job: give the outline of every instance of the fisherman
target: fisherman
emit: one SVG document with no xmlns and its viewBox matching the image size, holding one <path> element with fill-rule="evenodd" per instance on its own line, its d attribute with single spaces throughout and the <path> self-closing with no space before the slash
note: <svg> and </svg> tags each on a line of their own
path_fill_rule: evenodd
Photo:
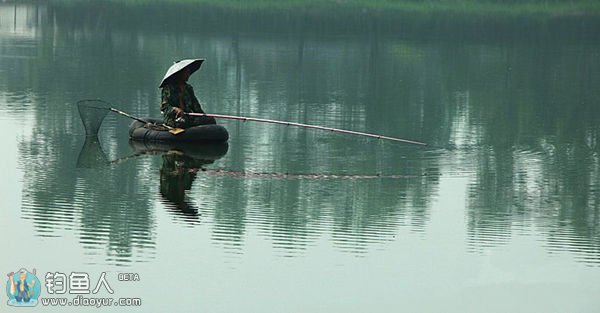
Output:
<svg viewBox="0 0 600 313">
<path fill-rule="evenodd" d="M 205 59 L 187 59 L 175 62 L 168 70 L 160 84 L 161 92 L 161 99 L 160 110 L 164 117 L 162 122 L 170 127 L 181 128 L 188 128 L 194 126 L 206 124 L 216 124 L 215 118 L 203 116 L 189 116 L 184 113 L 204 113 L 199 102 L 194 93 L 192 86 L 187 83 L 189 76 L 199 69 Z"/>
<path fill-rule="evenodd" d="M 26 281 L 27 275 L 27 271 L 23 270 L 19 270 L 19 280 L 15 282 L 13 277 L 14 273 L 9 273 L 10 294 L 14 296 L 17 302 L 24 302 L 26 303 L 30 301 L 32 297 L 32 291 L 35 284 L 35 280 L 28 282 Z"/>
</svg>

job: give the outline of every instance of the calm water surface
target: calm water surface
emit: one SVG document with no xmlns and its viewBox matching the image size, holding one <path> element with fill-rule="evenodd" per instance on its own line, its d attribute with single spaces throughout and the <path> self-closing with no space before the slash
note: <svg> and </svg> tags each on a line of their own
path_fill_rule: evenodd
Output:
<svg viewBox="0 0 600 313">
<path fill-rule="evenodd" d="M 88 272 L 94 285 L 104 271 L 116 294 L 101 292 L 96 297 L 141 297 L 142 307 L 129 309 L 148 312 L 355 312 L 597 312 L 600 287 L 600 108 L 600 43 L 595 39 L 493 40 L 410 40 L 377 33 L 353 36 L 307 32 L 259 32 L 195 29 L 180 32 L 169 24 L 158 30 L 151 23 L 122 26 L 101 15 L 79 23 L 75 17 L 46 6 L 0 4 L 0 168 L 2 175 L 0 229 L 4 242 L 0 268 L 6 274 L 21 268 L 36 269 L 43 284 L 45 272 Z M 190 81 L 208 112 L 285 120 L 375 133 L 427 142 L 427 148 L 326 132 L 248 122 L 221 121 L 232 137 L 227 145 L 178 149 L 169 146 L 128 142 L 128 119 L 108 114 L 97 140 L 87 140 L 75 104 L 80 99 L 100 98 L 136 116 L 159 116 L 159 81 L 174 60 L 197 56 L 208 60 Z M 139 273 L 140 282 L 119 282 L 118 273 Z M 44 311 L 81 312 L 82 308 L 41 307 Z M 99 310 L 120 311 L 117 306 Z"/>
</svg>

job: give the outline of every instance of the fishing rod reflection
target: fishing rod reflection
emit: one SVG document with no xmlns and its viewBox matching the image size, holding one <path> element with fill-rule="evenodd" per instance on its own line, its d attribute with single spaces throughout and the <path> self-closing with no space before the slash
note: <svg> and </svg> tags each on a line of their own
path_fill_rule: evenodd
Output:
<svg viewBox="0 0 600 313">
<path fill-rule="evenodd" d="M 134 201 L 143 202 L 150 210 L 157 201 L 177 221 L 193 227 L 201 221 L 210 228 L 212 242 L 232 251 L 240 251 L 249 235 L 249 229 L 256 229 L 260 235 L 269 238 L 276 250 L 288 256 L 298 255 L 324 234 L 331 237 L 337 250 L 355 254 L 364 254 L 374 245 L 383 244 L 394 238 L 398 226 L 406 224 L 411 231 L 422 231 L 428 219 L 429 201 L 437 191 L 438 176 L 434 170 L 421 170 L 436 168 L 433 160 L 411 157 L 397 174 L 380 174 L 376 171 L 362 173 L 339 171 L 327 173 L 309 165 L 306 158 L 290 158 L 280 171 L 268 171 L 239 161 L 240 149 L 228 150 L 228 146 L 197 147 L 200 151 L 152 143 L 130 142 L 130 155 L 115 159 L 106 157 L 99 142 L 93 140 L 85 143 L 77 163 L 79 167 L 116 167 L 105 171 L 81 171 L 80 176 L 93 176 L 87 180 L 95 185 L 118 184 Z M 100 197 L 111 199 L 114 193 L 125 196 L 125 192 L 116 192 L 113 187 Z M 111 176 L 102 181 L 95 178 L 100 175 Z M 121 184 L 120 180 L 128 180 L 129 184 Z M 144 195 L 159 195 L 156 199 Z M 97 211 L 95 207 L 88 211 Z"/>
</svg>

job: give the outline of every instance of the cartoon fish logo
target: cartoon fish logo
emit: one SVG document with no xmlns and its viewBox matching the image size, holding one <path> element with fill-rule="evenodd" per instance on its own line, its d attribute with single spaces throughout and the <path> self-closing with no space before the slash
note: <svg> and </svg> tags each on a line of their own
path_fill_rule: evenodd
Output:
<svg viewBox="0 0 600 313">
<path fill-rule="evenodd" d="M 41 293 L 41 289 L 40 282 L 36 275 L 36 271 L 34 268 L 33 272 L 30 272 L 25 269 L 22 269 L 17 272 L 12 272 L 8 274 L 8 280 L 6 288 L 6 291 L 9 298 L 8 305 L 12 306 L 27 307 L 32 307 L 38 305 L 38 299 Z"/>
</svg>

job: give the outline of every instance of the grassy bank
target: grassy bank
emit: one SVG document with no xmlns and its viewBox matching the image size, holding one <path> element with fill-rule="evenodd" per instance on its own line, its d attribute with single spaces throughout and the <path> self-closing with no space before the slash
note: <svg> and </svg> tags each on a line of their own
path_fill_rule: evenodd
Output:
<svg viewBox="0 0 600 313">
<path fill-rule="evenodd" d="M 530 41 L 535 40 L 597 40 L 597 33 L 600 28 L 600 2 L 584 0 L 566 2 L 525 0 L 507 4 L 494 0 L 485 1 L 463 0 L 430 1 L 338 0 L 257 0 L 253 1 L 231 0 L 47 0 L 53 13 L 64 23 L 82 25 L 109 25 L 113 27 L 134 28 L 159 31 L 228 32 L 284 33 L 291 34 L 319 34 L 353 36 L 371 35 L 410 39 L 471 40 L 475 41 L 506 40 Z"/>
<path fill-rule="evenodd" d="M 129 6 L 161 4 L 185 5 L 196 4 L 228 9 L 257 11 L 262 10 L 292 11 L 299 10 L 324 11 L 338 10 L 351 11 L 370 11 L 407 14 L 408 13 L 433 14 L 482 15 L 525 16 L 546 17 L 577 16 L 600 16 L 600 1 L 594 0 L 576 0 L 568 1 L 546 0 L 429 0 L 425 1 L 413 0 L 251 0 L 117 0 L 93 0 L 97 2 L 113 2 Z M 83 2 L 91 0 L 50 0 L 50 2 L 69 3 Z"/>
</svg>

